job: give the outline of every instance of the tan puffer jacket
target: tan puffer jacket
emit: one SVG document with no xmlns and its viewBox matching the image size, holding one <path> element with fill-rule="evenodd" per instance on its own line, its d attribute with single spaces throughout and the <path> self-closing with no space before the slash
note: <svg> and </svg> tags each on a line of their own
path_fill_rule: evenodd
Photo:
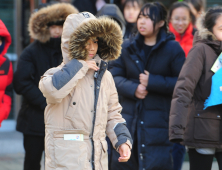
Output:
<svg viewBox="0 0 222 170">
<path fill-rule="evenodd" d="M 121 49 L 122 37 L 120 28 L 115 22 L 107 18 L 96 19 L 91 13 L 87 13 L 72 14 L 68 16 L 64 24 L 62 39 L 62 43 L 63 63 L 56 68 L 52 68 L 45 73 L 40 80 L 39 87 L 46 99 L 48 104 L 45 110 L 45 121 L 46 133 L 45 140 L 46 170 L 89 170 L 93 169 L 98 170 L 107 170 L 108 166 L 107 143 L 105 138 L 107 134 L 111 141 L 114 148 L 118 149 L 121 144 L 126 143 L 131 147 L 132 145 L 132 140 L 129 132 L 125 125 L 125 121 L 120 114 L 122 109 L 118 101 L 118 97 L 115 85 L 111 74 L 107 69 L 107 63 L 101 59 L 114 59 L 119 56 Z M 101 58 L 97 55 L 92 59 L 99 63 L 100 69 L 98 73 L 98 77 L 94 79 L 94 70 L 88 70 L 88 66 L 85 61 L 88 54 L 85 45 L 90 37 L 97 37 L 99 40 L 99 51 Z M 70 140 L 64 140 L 66 134 L 84 134 L 84 141 Z"/>
</svg>

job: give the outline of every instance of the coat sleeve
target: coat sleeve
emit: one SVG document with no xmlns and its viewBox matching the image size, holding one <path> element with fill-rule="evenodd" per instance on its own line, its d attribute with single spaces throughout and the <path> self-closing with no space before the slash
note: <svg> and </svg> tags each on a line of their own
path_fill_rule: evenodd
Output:
<svg viewBox="0 0 222 170">
<path fill-rule="evenodd" d="M 38 106 L 42 109 L 44 109 L 46 105 L 46 101 L 42 94 L 38 88 L 34 81 L 34 76 L 36 72 L 34 62 L 33 64 L 32 56 L 31 52 L 26 49 L 26 51 L 25 49 L 18 60 L 17 69 L 14 74 L 13 86 L 17 94 L 19 94 L 23 96 L 29 103 L 33 105 Z"/>
<path fill-rule="evenodd" d="M 174 58 L 170 65 L 172 72 L 172 76 L 170 77 L 159 75 L 157 75 L 149 73 L 148 84 L 147 89 L 148 93 L 150 91 L 152 91 L 163 94 L 172 95 L 178 77 L 182 67 L 184 63 L 185 57 L 185 55 L 183 51 L 181 49 L 181 52 L 177 53 Z"/>
<path fill-rule="evenodd" d="M 188 56 L 182 69 L 175 87 L 171 104 L 170 116 L 169 127 L 169 137 L 170 141 L 175 142 L 180 142 L 183 140 L 183 136 L 186 124 L 188 109 L 190 108 L 188 107 L 192 100 L 193 95 L 197 84 L 202 74 L 203 67 L 204 63 L 204 51 L 203 47 L 193 47 L 188 55 Z"/>
<path fill-rule="evenodd" d="M 116 60 L 109 63 L 110 71 L 112 73 L 115 83 L 116 87 L 118 91 L 119 95 L 129 98 L 134 99 L 136 99 L 135 94 L 135 92 L 139 84 L 132 81 L 128 79 L 127 80 L 125 64 L 123 56 L 129 56 L 124 48 L 123 49 L 121 56 Z"/>
<path fill-rule="evenodd" d="M 12 87 L 13 71 L 12 64 L 10 61 L 9 69 L 7 77 L 7 86 L 5 92 L 5 94 L 3 96 L 2 103 L 3 103 L 1 108 L 0 109 L 0 126 L 1 128 L 1 123 L 5 118 L 6 120 L 11 110 L 12 94 Z"/>
<path fill-rule="evenodd" d="M 82 60 L 81 61 L 74 59 L 73 59 L 66 64 L 55 68 L 53 68 L 47 71 L 42 77 L 39 83 L 39 87 L 41 91 L 46 98 L 48 104 L 51 104 L 60 103 L 62 100 L 64 98 L 70 93 L 77 84 L 79 80 L 83 78 L 87 72 L 88 70 L 88 66 L 86 62 Z"/>
<path fill-rule="evenodd" d="M 120 104 L 119 104 L 117 91 L 116 90 L 115 84 L 111 74 L 110 75 L 110 82 L 111 80 L 110 89 L 110 95 L 108 103 L 108 120 L 106 129 L 106 133 L 111 141 L 114 148 L 118 151 L 119 146 L 124 143 L 127 143 L 132 149 L 132 144 L 133 142 L 129 131 L 126 126 L 126 122 L 124 118 L 123 120 L 121 113 L 120 115 L 122 108 Z"/>
</svg>

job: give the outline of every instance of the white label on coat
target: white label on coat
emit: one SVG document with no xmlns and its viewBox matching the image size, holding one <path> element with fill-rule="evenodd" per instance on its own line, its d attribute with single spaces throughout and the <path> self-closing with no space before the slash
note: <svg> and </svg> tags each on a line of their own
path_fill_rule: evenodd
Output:
<svg viewBox="0 0 222 170">
<path fill-rule="evenodd" d="M 71 140 L 80 141 L 84 141 L 83 134 L 64 134 L 64 140 Z"/>
</svg>

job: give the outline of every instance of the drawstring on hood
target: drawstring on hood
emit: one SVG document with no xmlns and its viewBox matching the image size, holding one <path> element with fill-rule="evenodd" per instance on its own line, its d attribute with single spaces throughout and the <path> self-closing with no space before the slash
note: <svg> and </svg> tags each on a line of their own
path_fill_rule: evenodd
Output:
<svg viewBox="0 0 222 170">
<path fill-rule="evenodd" d="M 88 40 L 93 37 L 97 37 L 98 39 L 99 47 L 98 52 L 101 59 L 106 60 L 113 60 L 117 59 L 120 55 L 121 51 L 121 45 L 123 41 L 122 37 L 122 33 L 120 28 L 118 24 L 113 20 L 109 18 L 105 17 L 96 18 L 94 15 L 88 12 L 85 12 L 77 14 L 72 14 L 68 16 L 64 24 L 62 36 L 62 43 L 61 45 L 64 63 L 66 63 L 70 60 L 74 58 L 78 60 L 87 60 L 88 52 L 85 47 Z"/>
</svg>

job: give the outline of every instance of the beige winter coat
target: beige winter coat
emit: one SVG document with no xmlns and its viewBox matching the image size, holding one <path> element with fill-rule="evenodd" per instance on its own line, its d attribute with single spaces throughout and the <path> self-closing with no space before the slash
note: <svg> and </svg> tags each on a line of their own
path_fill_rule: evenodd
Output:
<svg viewBox="0 0 222 170">
<path fill-rule="evenodd" d="M 46 170 L 90 170 L 94 168 L 96 170 L 108 170 L 108 166 L 107 143 L 105 138 L 107 134 L 112 143 L 113 147 L 117 149 L 122 143 L 126 143 L 131 147 L 132 139 L 125 125 L 125 121 L 120 114 L 122 109 L 118 101 L 118 97 L 115 85 L 111 74 L 107 69 L 107 63 L 100 59 L 114 59 L 119 56 L 121 49 L 122 37 L 120 28 L 115 22 L 107 18 L 96 19 L 91 13 L 86 13 L 72 14 L 68 16 L 64 24 L 62 39 L 62 51 L 64 60 L 62 64 L 56 68 L 52 68 L 45 73 L 40 80 L 39 87 L 46 99 L 48 104 L 45 110 L 45 125 L 46 131 L 45 142 Z M 94 70 L 89 70 L 85 60 L 88 54 L 84 46 L 90 37 L 97 37 L 99 40 L 99 51 L 101 58 L 97 54 L 94 60 L 99 64 L 100 70 L 97 78 L 94 78 Z M 84 141 L 64 140 L 64 134 L 84 134 Z"/>
</svg>

